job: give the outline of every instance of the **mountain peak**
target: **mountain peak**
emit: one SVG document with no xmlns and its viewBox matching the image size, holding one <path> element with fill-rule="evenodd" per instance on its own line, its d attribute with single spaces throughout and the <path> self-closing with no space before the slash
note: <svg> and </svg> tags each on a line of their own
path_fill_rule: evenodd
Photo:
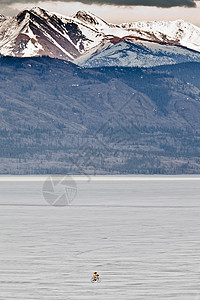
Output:
<svg viewBox="0 0 200 300">
<path fill-rule="evenodd" d="M 33 7 L 30 11 L 33 13 L 35 13 L 39 15 L 44 15 L 42 14 L 46 13 L 46 10 L 43 9 L 39 7 Z"/>
<path fill-rule="evenodd" d="M 39 7 L 33 7 L 33 8 L 29 10 L 27 9 L 24 10 L 18 13 L 17 18 L 19 20 L 20 20 L 26 17 L 26 18 L 30 17 L 31 14 L 37 15 L 42 17 L 49 14 L 48 13 L 46 10 L 45 10 Z"/>
<path fill-rule="evenodd" d="M 29 18 L 30 16 L 30 11 L 28 10 L 24 10 L 20 12 L 19 12 L 17 16 L 16 16 L 18 23 L 19 24 L 23 22 L 21 21 L 25 21 L 24 20 Z"/>
<path fill-rule="evenodd" d="M 80 11 L 78 11 L 74 16 L 73 14 L 73 18 L 75 18 L 83 22 L 88 23 L 94 26 L 98 25 L 99 27 L 99 25 L 105 27 L 105 26 L 109 26 L 108 23 L 107 23 L 102 19 L 98 17 L 94 14 L 90 12 L 82 10 Z"/>
</svg>

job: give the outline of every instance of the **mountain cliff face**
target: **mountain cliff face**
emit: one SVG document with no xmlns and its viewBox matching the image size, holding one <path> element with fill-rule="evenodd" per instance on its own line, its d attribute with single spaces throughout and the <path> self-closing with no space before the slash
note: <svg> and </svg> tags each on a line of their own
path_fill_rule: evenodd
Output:
<svg viewBox="0 0 200 300">
<path fill-rule="evenodd" d="M 23 11 L 15 17 L 8 17 L 0 16 L 0 54 L 20 57 L 30 57 L 46 55 L 55 58 L 59 58 L 77 63 L 81 65 L 89 67 L 97 66 L 151 66 L 189 61 L 199 61 L 200 45 L 200 29 L 193 25 L 180 20 L 168 22 L 164 21 L 154 22 L 142 22 L 126 23 L 119 25 L 110 24 L 91 13 L 83 11 L 79 11 L 71 17 L 68 17 L 46 11 L 37 7 L 30 10 Z"/>
<path fill-rule="evenodd" d="M 128 173 L 165 174 L 200 173 L 200 124 L 199 120 L 200 112 L 200 63 L 189 63 L 151 68 L 129 68 L 117 67 L 90 69 L 83 69 L 69 62 L 46 57 L 40 58 L 19 58 L 1 57 L 0 63 L 0 173 L 27 174 L 33 173 L 110 174 Z"/>
</svg>

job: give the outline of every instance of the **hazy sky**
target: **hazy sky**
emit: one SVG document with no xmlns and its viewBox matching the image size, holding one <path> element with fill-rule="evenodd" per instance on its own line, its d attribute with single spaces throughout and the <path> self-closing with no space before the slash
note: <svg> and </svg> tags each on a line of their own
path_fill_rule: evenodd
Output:
<svg viewBox="0 0 200 300">
<path fill-rule="evenodd" d="M 114 23 L 118 23 L 142 20 L 168 20 L 183 19 L 192 23 L 200 27 L 200 1 L 190 0 L 118 0 L 83 0 L 80 2 L 75 0 L 72 2 L 66 0 L 64 1 L 37 1 L 19 0 L 19 2 L 11 0 L 6 1 L 4 0 L 0 0 L 0 13 L 9 16 L 15 15 L 20 11 L 26 8 L 31 8 L 35 6 L 39 6 L 50 11 L 57 12 L 67 16 L 69 16 L 79 10 L 85 10 L 90 11 L 109 22 Z"/>
</svg>

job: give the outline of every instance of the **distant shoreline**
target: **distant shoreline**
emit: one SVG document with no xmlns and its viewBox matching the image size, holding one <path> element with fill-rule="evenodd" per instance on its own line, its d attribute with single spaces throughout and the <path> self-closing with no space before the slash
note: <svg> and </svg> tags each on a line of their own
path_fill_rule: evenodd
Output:
<svg viewBox="0 0 200 300">
<path fill-rule="evenodd" d="M 73 179 L 79 181 L 89 181 L 87 180 L 94 181 L 175 181 L 185 181 L 196 180 L 200 181 L 200 175 L 190 175 L 187 174 L 183 175 L 99 175 L 95 176 L 91 175 L 41 175 L 29 175 L 31 176 L 25 175 L 0 175 L 0 182 L 7 182 L 5 181 L 14 182 L 42 182 L 48 178 L 49 178 L 53 177 L 54 179 L 58 178 L 59 180 L 65 176 Z"/>
</svg>

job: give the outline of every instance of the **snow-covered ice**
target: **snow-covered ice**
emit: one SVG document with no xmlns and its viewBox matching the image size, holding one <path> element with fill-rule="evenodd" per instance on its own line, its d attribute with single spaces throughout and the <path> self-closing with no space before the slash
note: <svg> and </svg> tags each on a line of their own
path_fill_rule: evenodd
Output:
<svg viewBox="0 0 200 300">
<path fill-rule="evenodd" d="M 87 300 L 94 299 L 107 300 L 111 299 L 120 300 L 140 300 L 165 299 L 196 300 L 200 298 L 200 177 L 150 177 L 98 177 L 89 181 L 79 177 L 75 178 L 78 191 L 76 199 L 70 206 L 59 208 L 48 206 L 44 200 L 42 194 L 43 177 L 15 179 L 9 177 L 0 179 L 0 299 L 39 300 L 44 299 L 75 300 Z M 102 279 L 100 284 L 90 282 L 93 271 L 98 271 Z"/>
</svg>

